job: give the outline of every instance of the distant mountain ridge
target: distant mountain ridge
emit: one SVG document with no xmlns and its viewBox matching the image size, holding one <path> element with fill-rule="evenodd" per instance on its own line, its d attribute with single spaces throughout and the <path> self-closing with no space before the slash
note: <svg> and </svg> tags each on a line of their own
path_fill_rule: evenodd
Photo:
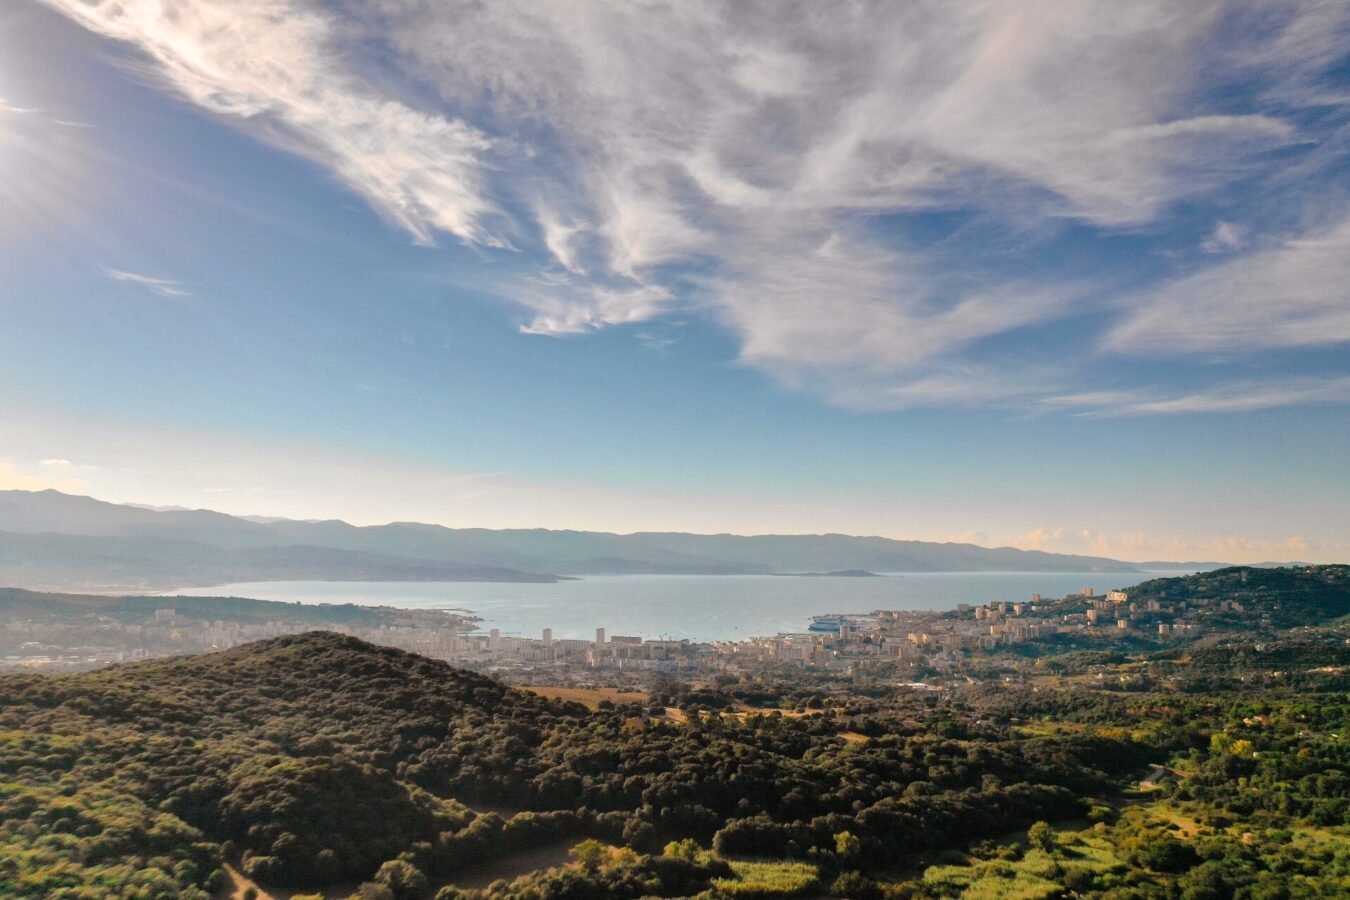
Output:
<svg viewBox="0 0 1350 900">
<path fill-rule="evenodd" d="M 1113 559 L 977 546 L 842 535 L 707 535 L 672 532 L 608 533 L 565 530 L 456 528 L 408 522 L 358 527 L 339 520 L 311 521 L 233 516 L 209 510 L 152 509 L 50 491 L 0 491 L 0 584 L 55 590 L 165 589 L 264 580 L 474 581 L 555 581 L 564 576 L 611 574 L 755 574 L 812 572 L 1039 571 L 1138 572 L 1139 567 Z"/>
</svg>

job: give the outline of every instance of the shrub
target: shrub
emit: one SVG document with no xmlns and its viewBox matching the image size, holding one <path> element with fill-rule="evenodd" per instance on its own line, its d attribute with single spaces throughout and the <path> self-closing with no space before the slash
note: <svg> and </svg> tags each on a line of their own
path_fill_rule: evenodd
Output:
<svg viewBox="0 0 1350 900">
<path fill-rule="evenodd" d="M 1137 854 L 1138 863 L 1156 871 L 1167 873 L 1179 873 L 1185 871 L 1198 862 L 1199 858 L 1194 849 L 1169 834 L 1165 834 L 1144 846 Z"/>
</svg>

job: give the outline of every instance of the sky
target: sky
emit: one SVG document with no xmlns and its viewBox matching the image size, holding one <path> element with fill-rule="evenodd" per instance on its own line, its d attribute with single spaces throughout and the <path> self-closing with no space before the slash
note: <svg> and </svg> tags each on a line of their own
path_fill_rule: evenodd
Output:
<svg viewBox="0 0 1350 900">
<path fill-rule="evenodd" d="M 109 500 L 371 524 L 408 519 L 460 526 L 764 533 L 842 532 L 1106 555 L 1129 560 L 1347 561 L 1350 546 L 1350 5 L 1342 2 L 740 2 L 462 2 L 433 0 L 16 0 L 0 8 L 0 489 L 59 489 Z"/>
</svg>

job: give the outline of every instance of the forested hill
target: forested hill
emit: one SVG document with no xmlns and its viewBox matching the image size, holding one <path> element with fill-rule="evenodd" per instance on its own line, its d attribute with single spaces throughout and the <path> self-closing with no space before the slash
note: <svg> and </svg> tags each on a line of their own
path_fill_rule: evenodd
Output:
<svg viewBox="0 0 1350 900">
<path fill-rule="evenodd" d="M 450 722 L 469 716 L 511 716 L 518 708 L 533 716 L 560 708 L 530 693 L 512 689 L 490 678 L 401 650 L 379 646 L 333 632 L 319 631 L 256 642 L 217 653 L 146 660 L 75 675 L 28 679 L 27 683 L 69 698 L 71 703 L 115 718 L 129 701 L 137 717 L 144 715 L 167 728 L 185 724 L 202 730 L 255 731 L 261 714 L 273 719 L 264 736 L 266 744 L 284 752 L 304 751 L 317 741 L 330 749 L 360 753 L 399 752 L 397 733 L 413 721 L 424 724 L 433 718 Z"/>
<path fill-rule="evenodd" d="M 0 782 L 12 782 L 0 788 L 0 846 L 13 843 L 23 820 L 59 836 L 59 847 L 31 850 L 17 872 L 0 867 L 0 896 L 50 896 L 38 878 L 25 893 L 16 879 L 60 862 L 68 869 L 57 882 L 69 885 L 147 884 L 152 896 L 193 896 L 222 861 L 219 842 L 234 839 L 250 855 L 249 870 L 265 880 L 317 883 L 369 876 L 379 864 L 416 843 L 464 828 L 473 817 L 448 795 L 483 793 L 508 774 L 521 751 L 513 734 L 517 720 L 534 728 L 587 711 L 506 687 L 487 678 L 428 659 L 331 633 L 317 632 L 269 640 L 209 655 L 155 659 L 72 676 L 0 676 Z M 419 758 L 427 747 L 436 747 L 441 761 L 424 771 Z M 149 853 L 169 858 L 160 867 L 141 865 Z M 444 800 L 420 790 L 418 782 L 437 788 Z"/>
<path fill-rule="evenodd" d="M 855 709 L 807 720 L 768 715 L 671 721 L 660 707 L 630 706 L 598 712 L 525 693 L 435 661 L 332 634 L 310 632 L 202 656 L 161 659 L 70 676 L 0 676 L 0 896 L 125 895 L 201 898 L 218 883 L 227 859 L 264 884 L 308 887 L 410 870 L 413 878 L 451 878 L 465 863 L 539 843 L 592 836 L 648 852 L 673 839 L 696 838 L 731 856 L 789 856 L 833 852 L 840 832 L 857 837 L 857 864 L 889 865 L 1042 819 L 1081 815 L 1086 797 L 1108 794 L 1139 771 L 1151 750 L 1132 740 L 1084 735 L 1021 737 L 954 708 Z M 720 863 L 647 857 L 621 870 L 632 882 L 594 896 L 686 896 L 705 889 Z M 522 810 L 509 818 L 468 809 L 479 803 Z M 874 738 L 861 745 L 840 735 L 857 728 Z"/>
<path fill-rule="evenodd" d="M 1163 604 L 1183 602 L 1192 605 L 1237 604 L 1229 611 L 1234 628 L 1262 623 L 1275 628 L 1289 628 L 1322 624 L 1350 614 L 1350 565 L 1314 565 L 1299 567 L 1275 568 L 1231 567 L 1187 576 L 1149 580 L 1129 589 L 1130 601 L 1140 603 L 1156 600 Z"/>
</svg>

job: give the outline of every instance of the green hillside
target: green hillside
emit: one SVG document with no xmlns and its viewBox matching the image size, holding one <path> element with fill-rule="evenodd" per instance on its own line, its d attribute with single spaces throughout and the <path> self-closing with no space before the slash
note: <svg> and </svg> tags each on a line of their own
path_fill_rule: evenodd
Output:
<svg viewBox="0 0 1350 900">
<path fill-rule="evenodd" d="M 1230 567 L 1186 576 L 1150 580 L 1128 589 L 1131 601 L 1141 603 L 1151 599 L 1166 603 L 1212 604 L 1228 602 L 1241 608 L 1225 611 L 1221 618 L 1236 627 L 1266 624 L 1278 629 L 1321 624 L 1350 614 L 1350 565 L 1317 565 L 1313 566 L 1270 568 Z"/>
<path fill-rule="evenodd" d="M 898 732 L 861 752 L 836 736 L 840 724 L 765 717 L 752 722 L 713 721 L 695 728 L 643 715 L 641 710 L 596 713 L 534 696 L 427 659 L 330 634 L 314 633 L 202 656 L 170 658 L 71 676 L 10 676 L 0 679 L 0 800 L 11 856 L 8 894 L 52 897 L 51 888 L 150 879 L 170 893 L 208 884 L 222 854 L 239 857 L 246 872 L 268 883 L 307 885 L 368 878 L 386 861 L 410 852 L 430 874 L 449 874 L 465 862 L 534 835 L 595 836 L 649 850 L 677 837 L 714 838 L 729 854 L 771 855 L 831 842 L 836 832 L 852 829 L 866 841 L 866 852 L 879 861 L 1010 828 L 1039 817 L 1072 815 L 1083 808 L 1079 795 L 1112 790 L 1112 778 L 1141 763 L 1140 750 L 1125 743 L 1072 737 L 1027 741 L 991 734 L 976 747 L 963 740 Z M 464 803 L 557 814 L 475 817 Z"/>
<path fill-rule="evenodd" d="M 73 675 L 0 677 L 0 897 L 209 897 L 221 887 L 227 864 L 268 888 L 357 884 L 365 900 L 465 897 L 456 880 L 477 881 L 466 895 L 521 900 L 706 896 L 950 896 L 953 884 L 995 884 L 1004 874 L 1032 896 L 1071 869 L 1082 886 L 1121 888 L 1118 897 L 1181 897 L 1179 860 L 1222 859 L 1229 892 L 1186 896 L 1316 896 L 1350 871 L 1345 828 L 1350 800 L 1343 732 L 1350 707 L 1343 692 L 1300 695 L 1277 690 L 1237 695 L 1110 694 L 1088 687 L 983 686 L 941 695 L 881 689 L 845 689 L 810 716 L 729 710 L 734 695 L 715 688 L 597 710 L 536 696 L 426 658 L 328 633 L 307 633 L 201 656 L 168 658 Z M 1301 893 L 1234 893 L 1238 885 L 1293 885 L 1277 835 L 1302 827 L 1299 847 L 1327 854 L 1315 870 L 1298 874 Z M 576 844 L 575 863 L 486 884 L 482 871 L 559 844 Z M 1067 837 L 1015 837 L 1038 820 L 1095 828 L 1097 856 L 1074 864 Z M 1157 823 L 1166 815 L 1209 824 L 1200 832 L 1158 844 Z M 1238 836 L 1247 831 L 1271 847 L 1245 857 Z M 765 700 L 791 688 L 767 680 L 753 687 Z M 1152 771 L 1146 806 L 1130 793 Z"/>
</svg>

